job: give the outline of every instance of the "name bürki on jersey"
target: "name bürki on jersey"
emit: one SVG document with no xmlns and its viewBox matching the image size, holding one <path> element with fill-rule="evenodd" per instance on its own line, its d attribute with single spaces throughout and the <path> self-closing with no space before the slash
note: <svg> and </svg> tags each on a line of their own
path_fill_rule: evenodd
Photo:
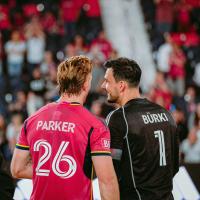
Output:
<svg viewBox="0 0 200 200">
<path fill-rule="evenodd" d="M 155 113 L 157 114 L 153 113 L 148 113 L 148 111 L 146 115 L 142 115 L 142 118 L 145 124 L 153 123 L 157 123 L 169 121 L 169 120 L 166 114 L 164 113 Z"/>
<path fill-rule="evenodd" d="M 50 131 L 67 132 L 74 133 L 75 128 L 76 126 L 75 124 L 71 122 L 61 121 L 38 121 L 37 123 L 36 130 L 43 130 Z"/>
</svg>

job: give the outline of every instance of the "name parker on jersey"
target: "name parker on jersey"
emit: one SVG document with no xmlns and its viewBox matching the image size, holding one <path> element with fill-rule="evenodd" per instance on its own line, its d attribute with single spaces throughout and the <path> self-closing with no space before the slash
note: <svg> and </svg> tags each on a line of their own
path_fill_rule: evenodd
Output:
<svg viewBox="0 0 200 200">
<path fill-rule="evenodd" d="M 145 124 L 153 123 L 157 123 L 162 122 L 169 121 L 166 114 L 164 113 L 153 114 L 147 113 L 147 115 L 142 115 L 143 120 Z"/>
<path fill-rule="evenodd" d="M 42 130 L 53 131 L 68 132 L 74 133 L 75 125 L 74 123 L 62 121 L 38 121 L 37 124 L 36 130 Z"/>
</svg>

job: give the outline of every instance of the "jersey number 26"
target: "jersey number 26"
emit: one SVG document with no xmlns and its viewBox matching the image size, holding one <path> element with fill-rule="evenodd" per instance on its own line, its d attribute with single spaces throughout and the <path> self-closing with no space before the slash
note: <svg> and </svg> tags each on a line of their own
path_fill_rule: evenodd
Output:
<svg viewBox="0 0 200 200">
<path fill-rule="evenodd" d="M 70 142 L 62 141 L 58 150 L 54 158 L 53 157 L 52 168 L 53 172 L 58 176 L 64 178 L 68 178 L 72 177 L 75 173 L 77 168 L 77 166 L 76 162 L 72 156 L 67 155 L 63 155 L 66 149 Z M 45 151 L 44 153 L 39 159 L 37 166 L 35 170 L 36 171 L 36 175 L 41 176 L 49 176 L 50 170 L 48 169 L 42 169 L 41 167 L 50 159 L 52 152 L 52 148 L 50 144 L 45 140 L 39 140 L 34 143 L 34 151 L 39 151 L 40 148 L 43 147 Z M 69 169 L 66 171 L 61 171 L 60 167 L 59 166 L 60 162 L 65 162 L 69 165 Z"/>
</svg>

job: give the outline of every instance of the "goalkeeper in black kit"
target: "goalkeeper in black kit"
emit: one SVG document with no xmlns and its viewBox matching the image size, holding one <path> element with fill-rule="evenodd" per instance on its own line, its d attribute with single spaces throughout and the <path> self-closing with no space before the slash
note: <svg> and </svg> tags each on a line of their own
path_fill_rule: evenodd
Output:
<svg viewBox="0 0 200 200">
<path fill-rule="evenodd" d="M 172 190 L 173 184 L 172 180 L 174 176 L 178 171 L 179 167 L 179 144 L 176 124 L 170 113 L 164 108 L 141 97 L 139 90 L 139 85 L 141 74 L 141 70 L 138 64 L 133 60 L 125 58 L 120 58 L 108 61 L 104 64 L 107 69 L 105 75 L 105 79 L 101 87 L 107 91 L 107 98 L 108 102 L 115 103 L 120 107 L 113 111 L 108 115 L 106 120 L 111 132 L 111 149 L 113 160 L 119 183 L 121 200 L 173 200 Z"/>
</svg>

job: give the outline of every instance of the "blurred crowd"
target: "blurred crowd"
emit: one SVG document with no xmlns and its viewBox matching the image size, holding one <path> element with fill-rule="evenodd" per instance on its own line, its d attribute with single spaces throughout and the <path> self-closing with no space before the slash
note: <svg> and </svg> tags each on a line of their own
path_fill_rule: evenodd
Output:
<svg viewBox="0 0 200 200">
<path fill-rule="evenodd" d="M 56 72 L 58 63 L 71 56 L 83 54 L 89 56 L 92 60 L 94 65 L 92 85 L 90 93 L 86 102 L 85 106 L 96 115 L 104 119 L 113 108 L 113 106 L 106 103 L 105 93 L 100 87 L 104 77 L 104 72 L 103 63 L 110 58 L 117 58 L 118 54 L 107 38 L 102 26 L 100 5 L 98 0 L 61 0 L 57 1 L 51 0 L 30 0 L 26 1 L 20 0 L 1 0 L 0 7 L 0 149 L 8 163 L 11 159 L 14 147 L 24 120 L 45 104 L 49 102 L 56 101 L 59 97 L 56 79 Z M 154 58 L 157 68 L 157 72 L 154 84 L 149 92 L 143 95 L 168 109 L 173 115 L 177 123 L 181 143 L 182 161 L 190 163 L 200 163 L 200 44 L 200 0 L 141 0 L 141 4 L 144 11 L 147 30 L 151 39 Z"/>
<path fill-rule="evenodd" d="M 151 40 L 153 55 L 157 68 L 157 73 L 154 85 L 147 96 L 154 101 L 171 111 L 177 123 L 179 132 L 180 142 L 180 146 L 182 162 L 189 163 L 200 163 L 200 0 L 141 0 L 142 9 L 143 8 L 147 31 Z"/>
<path fill-rule="evenodd" d="M 101 12 L 98 0 L 62 0 L 56 1 L 52 0 L 44 1 L 30 0 L 28 1 L 12 0 L 1 1 L 0 6 L 0 149 L 8 163 L 11 159 L 13 151 L 24 120 L 45 104 L 49 102 L 56 101 L 59 97 L 56 76 L 57 66 L 60 62 L 69 57 L 82 54 L 90 57 L 94 65 L 92 87 L 85 106 L 98 116 L 104 118 L 113 107 L 106 104 L 104 94 L 100 86 L 103 80 L 104 74 L 104 69 L 102 65 L 108 58 L 117 58 L 117 52 L 112 47 L 106 36 L 102 26 L 101 16 Z"/>
</svg>

